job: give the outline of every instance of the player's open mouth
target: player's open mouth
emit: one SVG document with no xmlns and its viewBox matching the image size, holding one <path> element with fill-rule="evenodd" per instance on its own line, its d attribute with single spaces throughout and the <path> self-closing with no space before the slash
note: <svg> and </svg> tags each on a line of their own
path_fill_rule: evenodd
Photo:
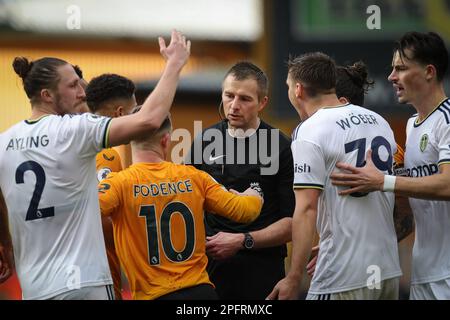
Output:
<svg viewBox="0 0 450 320">
<path fill-rule="evenodd" d="M 403 87 L 397 86 L 394 85 L 394 89 L 396 90 L 396 94 L 399 95 L 401 95 L 403 93 L 404 89 Z"/>
</svg>

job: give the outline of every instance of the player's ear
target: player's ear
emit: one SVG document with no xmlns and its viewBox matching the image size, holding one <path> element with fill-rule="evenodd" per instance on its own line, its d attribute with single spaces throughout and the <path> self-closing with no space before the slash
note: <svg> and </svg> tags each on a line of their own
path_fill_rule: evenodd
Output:
<svg viewBox="0 0 450 320">
<path fill-rule="evenodd" d="M 339 99 L 340 103 L 345 104 L 346 104 L 350 103 L 348 99 L 345 97 L 340 97 Z"/>
<path fill-rule="evenodd" d="M 53 95 L 50 89 L 42 89 L 40 93 L 41 100 L 44 102 L 48 103 L 52 103 L 53 101 Z"/>
<path fill-rule="evenodd" d="M 258 112 L 261 112 L 266 106 L 268 102 L 268 97 L 266 96 L 264 96 L 259 103 L 258 110 Z"/>
<path fill-rule="evenodd" d="M 304 88 L 303 84 L 302 84 L 298 82 L 296 82 L 295 85 L 295 95 L 298 99 L 299 98 L 303 97 L 304 93 Z"/>
<path fill-rule="evenodd" d="M 425 77 L 427 81 L 431 81 L 433 79 L 437 77 L 437 72 L 435 66 L 430 64 L 431 65 L 427 65 L 425 69 Z"/>
<path fill-rule="evenodd" d="M 168 147 L 170 144 L 170 134 L 171 133 L 167 132 L 161 137 L 161 144 L 164 149 L 168 148 Z"/>
<path fill-rule="evenodd" d="M 114 113 L 115 115 L 115 117 L 119 117 L 124 115 L 124 108 L 122 106 L 118 106 L 120 107 L 117 107 Z"/>
</svg>

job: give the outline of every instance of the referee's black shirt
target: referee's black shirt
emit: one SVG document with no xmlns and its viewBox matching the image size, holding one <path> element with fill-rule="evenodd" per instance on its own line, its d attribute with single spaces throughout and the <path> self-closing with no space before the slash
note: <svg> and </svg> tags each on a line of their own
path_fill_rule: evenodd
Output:
<svg viewBox="0 0 450 320">
<path fill-rule="evenodd" d="M 262 120 L 253 137 L 235 138 L 227 134 L 228 122 L 224 120 L 204 130 L 201 136 L 196 137 L 191 147 L 186 163 L 194 165 L 198 169 L 205 171 L 228 189 L 232 189 L 242 192 L 251 186 L 261 188 L 264 195 L 264 204 L 260 216 L 253 222 L 249 224 L 241 224 L 211 213 L 205 213 L 205 226 L 207 235 L 211 236 L 221 231 L 233 233 L 244 233 L 262 229 L 285 217 L 292 217 L 295 205 L 295 201 L 293 189 L 293 159 L 291 151 L 291 140 L 278 129 L 273 128 Z M 212 144 L 204 155 L 204 151 L 215 139 L 205 138 L 205 133 L 212 128 L 220 130 L 222 137 L 222 148 L 213 148 Z M 265 251 L 271 251 L 276 254 L 286 255 L 286 246 L 259 249 Z M 274 174 L 260 174 L 263 166 L 267 168 L 272 165 L 279 168 Z M 271 131 L 278 137 L 278 148 L 271 141 Z M 234 152 L 227 152 L 227 147 L 234 147 Z M 264 158 L 268 158 L 272 161 L 268 164 Z M 201 154 L 199 150 L 198 143 L 201 143 Z M 245 158 L 243 158 L 242 150 L 245 150 Z M 243 164 L 238 163 L 239 156 Z M 229 158 L 234 156 L 234 160 Z"/>
</svg>

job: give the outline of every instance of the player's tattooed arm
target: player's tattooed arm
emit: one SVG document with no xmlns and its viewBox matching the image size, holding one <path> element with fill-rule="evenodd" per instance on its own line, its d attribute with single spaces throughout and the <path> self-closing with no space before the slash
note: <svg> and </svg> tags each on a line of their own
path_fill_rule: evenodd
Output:
<svg viewBox="0 0 450 320">
<path fill-rule="evenodd" d="M 407 197 L 397 195 L 395 200 L 394 215 L 394 220 L 395 228 L 397 235 L 397 239 L 399 243 L 401 241 L 414 231 L 414 220 L 411 208 Z"/>
</svg>

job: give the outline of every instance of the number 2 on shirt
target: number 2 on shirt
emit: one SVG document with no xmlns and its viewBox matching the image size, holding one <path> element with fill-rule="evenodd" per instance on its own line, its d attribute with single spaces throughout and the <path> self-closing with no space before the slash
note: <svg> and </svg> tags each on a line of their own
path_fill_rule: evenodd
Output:
<svg viewBox="0 0 450 320">
<path fill-rule="evenodd" d="M 26 217 L 25 221 L 30 221 L 54 216 L 54 207 L 43 208 L 39 209 L 39 203 L 41 199 L 42 193 L 44 189 L 46 178 L 45 172 L 41 165 L 34 161 L 27 161 L 18 166 L 16 170 L 15 179 L 17 184 L 21 184 L 24 183 L 24 176 L 26 171 L 31 171 L 35 174 L 36 178 L 35 188 L 27 211 Z"/>
</svg>

